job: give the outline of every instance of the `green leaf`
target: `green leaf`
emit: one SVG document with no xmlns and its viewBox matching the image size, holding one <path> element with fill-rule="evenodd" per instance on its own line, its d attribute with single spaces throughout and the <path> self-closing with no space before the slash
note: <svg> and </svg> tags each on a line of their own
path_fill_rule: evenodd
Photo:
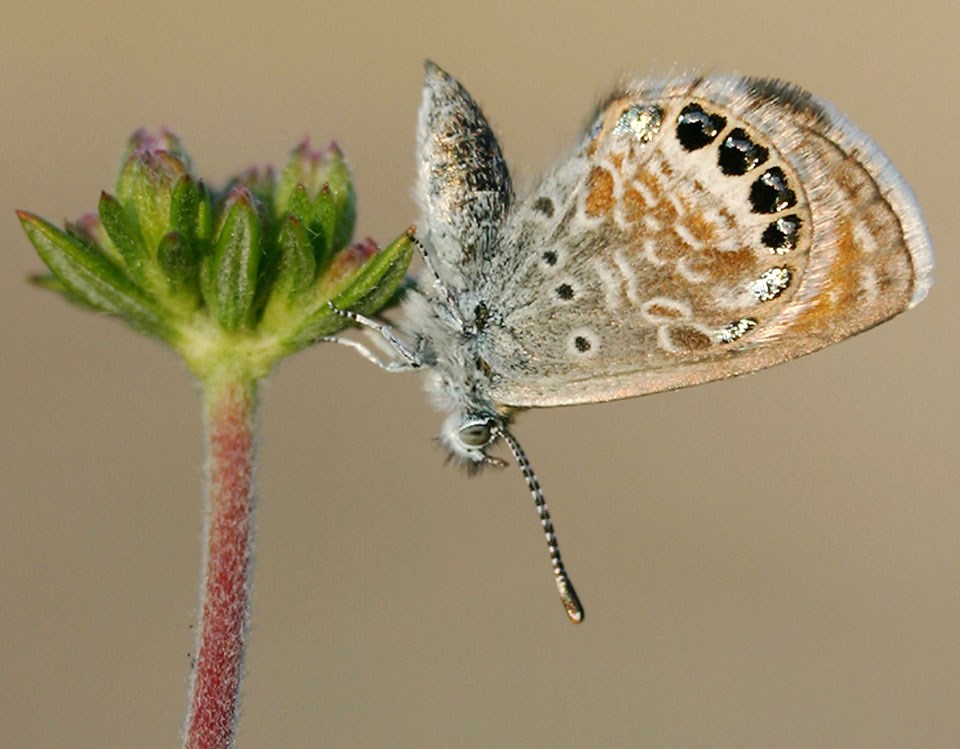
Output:
<svg viewBox="0 0 960 749">
<path fill-rule="evenodd" d="M 336 293 L 332 301 L 337 308 L 367 315 L 375 314 L 392 298 L 397 289 L 404 280 L 407 269 L 412 259 L 414 246 L 412 229 L 368 260 L 343 288 Z M 332 311 L 325 301 L 305 319 L 284 342 L 294 350 L 300 349 L 323 336 L 332 334 L 350 324 L 346 319 Z"/>
<path fill-rule="evenodd" d="M 247 326 L 252 322 L 252 314 L 261 254 L 261 233 L 260 220 L 249 191 L 240 186 L 232 192 L 225 207 L 227 214 L 215 243 L 212 261 L 206 281 L 206 297 L 223 329 L 232 330 Z"/>
<path fill-rule="evenodd" d="M 125 265 L 132 277 L 142 284 L 146 276 L 145 262 L 148 258 L 144 244 L 138 230 L 119 201 L 104 190 L 101 194 L 99 205 L 99 213 L 102 226 L 122 257 Z"/>
<path fill-rule="evenodd" d="M 24 211 L 18 211 L 17 215 L 26 234 L 42 259 L 69 294 L 71 299 L 99 310 L 122 318 L 138 329 L 160 338 L 169 339 L 171 332 L 160 309 L 131 279 L 94 248 L 85 245 L 41 218 Z"/>
</svg>

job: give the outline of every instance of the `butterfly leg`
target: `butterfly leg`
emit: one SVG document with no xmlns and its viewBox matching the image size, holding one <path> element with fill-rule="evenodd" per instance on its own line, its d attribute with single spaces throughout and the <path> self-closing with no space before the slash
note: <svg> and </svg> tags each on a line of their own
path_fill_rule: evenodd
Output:
<svg viewBox="0 0 960 749">
<path fill-rule="evenodd" d="M 367 329 L 378 333 L 386 342 L 391 350 L 400 356 L 400 360 L 386 363 L 381 362 L 371 351 L 361 344 L 347 339 L 335 337 L 325 337 L 324 340 L 340 343 L 347 345 L 353 348 L 370 361 L 389 371 L 402 371 L 420 368 L 422 364 L 423 338 L 418 338 L 416 348 L 411 350 L 396 334 L 391 326 L 377 321 L 369 317 L 347 310 L 343 310 L 335 306 L 332 301 L 327 303 L 333 312 Z"/>
<path fill-rule="evenodd" d="M 406 361 L 399 360 L 383 361 L 374 354 L 369 348 L 358 342 L 347 338 L 334 336 L 325 336 L 318 339 L 320 341 L 331 342 L 346 346 L 352 349 L 358 353 L 364 358 L 385 371 L 390 372 L 402 372 L 415 370 L 417 367 Z"/>
</svg>

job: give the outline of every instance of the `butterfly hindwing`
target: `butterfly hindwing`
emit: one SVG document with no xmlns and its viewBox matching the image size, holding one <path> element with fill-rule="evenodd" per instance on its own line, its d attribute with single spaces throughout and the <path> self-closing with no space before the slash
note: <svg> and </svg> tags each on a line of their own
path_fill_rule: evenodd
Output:
<svg viewBox="0 0 960 749">
<path fill-rule="evenodd" d="M 491 372 L 491 398 L 508 406 L 543 406 L 606 400 L 677 388 L 752 371 L 800 356 L 878 324 L 922 300 L 932 280 L 932 250 L 914 197 L 877 146 L 828 105 L 791 85 L 760 79 L 715 77 L 675 80 L 620 92 L 608 98 L 573 155 L 545 177 L 510 210 L 487 268 L 475 276 L 499 321 L 481 339 L 481 353 Z"/>
</svg>

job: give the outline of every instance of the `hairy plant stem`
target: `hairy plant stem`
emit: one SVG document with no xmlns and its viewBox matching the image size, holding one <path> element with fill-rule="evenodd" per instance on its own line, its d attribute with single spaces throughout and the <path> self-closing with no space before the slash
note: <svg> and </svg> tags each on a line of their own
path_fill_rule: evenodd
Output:
<svg viewBox="0 0 960 749">
<path fill-rule="evenodd" d="M 191 683 L 190 705 L 185 728 L 184 746 L 188 749 L 226 749 L 232 746 L 235 733 L 246 642 L 249 605 L 253 526 L 256 408 L 256 380 L 248 375 L 237 374 L 206 379 L 203 390 L 207 441 L 207 489 L 205 521 L 201 619 Z"/>
</svg>

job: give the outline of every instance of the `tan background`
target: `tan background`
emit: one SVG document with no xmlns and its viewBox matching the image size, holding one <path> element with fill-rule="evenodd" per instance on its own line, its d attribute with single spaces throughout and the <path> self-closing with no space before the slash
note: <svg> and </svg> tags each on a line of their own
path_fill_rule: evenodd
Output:
<svg viewBox="0 0 960 749">
<path fill-rule="evenodd" d="M 465 82 L 495 124 L 519 182 L 545 167 L 570 144 L 593 103 L 617 74 L 697 66 L 787 77 L 829 98 L 879 141 L 917 190 L 939 255 L 932 298 L 910 314 L 831 350 L 755 376 L 643 400 L 527 414 L 516 429 L 544 483 L 569 566 L 589 613 L 582 627 L 567 624 L 553 588 L 531 501 L 515 468 L 470 481 L 444 465 L 434 437 L 441 419 L 426 406 L 417 376 L 388 377 L 345 350 L 319 346 L 283 364 L 264 390 L 253 625 L 238 747 L 960 747 L 960 410 L 958 396 L 958 106 L 960 13 L 956 1 L 789 3 L 601 2 L 372 4 L 365 2 L 258 3 L 125 2 L 37 4 L 4 10 L 0 31 L 0 151 L 2 474 L 0 524 L 0 745 L 6 747 L 170 747 L 178 745 L 198 588 L 202 444 L 197 393 L 174 356 L 111 321 L 86 315 L 23 283 L 40 265 L 14 221 L 15 206 L 61 220 L 94 208 L 101 188 L 110 188 L 126 136 L 138 126 L 167 124 L 183 137 L 200 172 L 216 181 L 252 162 L 279 161 L 303 135 L 339 139 L 353 165 L 360 196 L 359 233 L 388 241 L 415 218 L 410 193 L 422 57 L 433 57 Z"/>
</svg>

